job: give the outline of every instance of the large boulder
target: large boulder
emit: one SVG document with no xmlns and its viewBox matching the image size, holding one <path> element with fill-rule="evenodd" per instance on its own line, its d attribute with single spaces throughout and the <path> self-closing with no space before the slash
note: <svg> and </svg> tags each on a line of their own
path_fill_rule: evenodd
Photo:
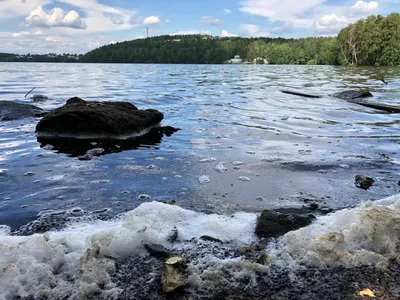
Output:
<svg viewBox="0 0 400 300">
<path fill-rule="evenodd" d="M 331 95 L 332 97 L 339 98 L 345 100 L 351 100 L 367 98 L 373 97 L 373 95 L 368 91 L 351 90 L 347 90 L 347 91 L 338 92 Z"/>
<path fill-rule="evenodd" d="M 153 127 L 158 125 L 163 119 L 163 114 L 155 109 L 139 110 L 132 104 L 128 102 L 88 102 L 76 97 L 69 100 L 66 105 L 51 112 L 44 117 L 38 124 L 36 128 L 38 135 L 73 137 L 116 137 L 133 135 L 138 134 Z"/>
<path fill-rule="evenodd" d="M 255 232 L 259 238 L 265 238 L 278 237 L 290 231 L 296 230 L 302 227 L 308 226 L 316 218 L 312 215 L 304 216 L 303 215 L 285 214 L 280 213 L 270 210 L 264 210 L 259 217 L 257 221 Z"/>
<path fill-rule="evenodd" d="M 47 113 L 46 111 L 36 106 L 28 104 L 17 103 L 12 101 L 0 101 L 0 120 L 7 121 L 15 120 L 32 117 L 41 117 Z"/>
</svg>

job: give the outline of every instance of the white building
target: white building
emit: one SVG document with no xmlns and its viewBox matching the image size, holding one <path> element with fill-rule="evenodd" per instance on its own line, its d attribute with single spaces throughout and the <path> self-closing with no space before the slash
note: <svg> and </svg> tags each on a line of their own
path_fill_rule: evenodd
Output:
<svg viewBox="0 0 400 300">
<path fill-rule="evenodd" d="M 242 63 L 243 61 L 239 55 L 235 55 L 233 59 L 228 60 L 228 63 L 237 64 Z"/>
</svg>

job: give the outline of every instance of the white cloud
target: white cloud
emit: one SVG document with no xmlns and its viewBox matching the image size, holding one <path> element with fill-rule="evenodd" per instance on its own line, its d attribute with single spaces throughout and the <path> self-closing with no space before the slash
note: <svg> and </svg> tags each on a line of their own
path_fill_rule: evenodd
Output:
<svg viewBox="0 0 400 300">
<path fill-rule="evenodd" d="M 313 26 L 314 28 L 317 32 L 332 33 L 339 31 L 342 28 L 346 26 L 350 23 L 349 19 L 344 16 L 338 16 L 334 14 L 328 14 L 330 15 L 325 15 L 323 16 L 315 22 Z"/>
<path fill-rule="evenodd" d="M 53 9 L 51 14 L 47 14 L 40 6 L 38 8 L 30 12 L 30 14 L 26 17 L 26 21 L 27 25 L 32 26 L 45 28 L 56 27 L 67 27 L 77 29 L 84 29 L 87 27 L 85 22 L 80 17 L 78 13 L 72 10 L 66 14 L 64 13 L 63 9 L 57 7 Z"/>
<path fill-rule="evenodd" d="M 245 36 L 254 37 L 263 37 L 271 35 L 267 32 L 262 31 L 258 25 L 250 24 L 244 24 L 240 26 L 240 31 L 241 35 Z"/>
<path fill-rule="evenodd" d="M 85 12 L 85 17 L 83 19 L 87 26 L 85 33 L 106 32 L 132 29 L 140 24 L 141 19 L 134 20 L 133 17 L 136 13 L 135 11 L 113 7 L 101 4 L 94 0 L 58 0 L 56 1 L 71 5 Z M 63 33 L 72 34 L 71 32 L 67 31 Z"/>
<path fill-rule="evenodd" d="M 159 17 L 155 16 L 150 16 L 148 17 L 143 20 L 143 24 L 146 25 L 153 25 L 160 24 L 161 22 Z"/>
<path fill-rule="evenodd" d="M 284 21 L 290 22 L 297 26 L 304 27 L 310 27 L 314 21 L 308 17 L 304 17 L 304 15 L 325 2 L 325 0 L 308 0 L 304 1 L 292 0 L 246 0 L 241 2 L 242 8 L 241 6 L 240 11 L 254 15 L 260 16 L 268 18 L 271 22 L 280 21 Z"/>
<path fill-rule="evenodd" d="M 224 9 L 223 12 L 224 10 L 224 14 L 229 15 L 227 14 L 232 14 L 232 10 L 230 9 Z"/>
<path fill-rule="evenodd" d="M 194 35 L 198 34 L 205 35 L 211 35 L 211 32 L 207 30 L 185 30 L 181 31 L 177 31 L 173 33 L 169 34 L 173 36 L 176 35 Z"/>
<path fill-rule="evenodd" d="M 170 24 L 170 20 L 168 19 L 166 19 L 165 22 L 165 24 Z"/>
<path fill-rule="evenodd" d="M 232 34 L 227 31 L 228 30 L 222 30 L 221 37 L 236 37 L 239 35 Z"/>
<path fill-rule="evenodd" d="M 294 32 L 293 22 L 284 22 L 283 26 L 279 27 L 273 27 L 271 30 L 272 33 L 279 34 L 286 33 L 290 33 Z"/>
<path fill-rule="evenodd" d="M 38 30 L 38 31 L 33 32 L 21 31 L 23 32 L 14 33 L 10 34 L 12 35 L 12 37 L 16 38 L 24 36 L 39 36 L 44 34 L 43 32 Z"/>
<path fill-rule="evenodd" d="M 221 26 L 225 23 L 221 20 L 216 18 L 214 18 L 210 16 L 204 16 L 201 18 L 201 22 L 205 25 L 220 26 Z"/>
<path fill-rule="evenodd" d="M 9 0 L 1 2 L 0 7 L 0 20 L 11 19 L 17 17 L 25 17 L 33 10 L 40 6 L 43 6 L 52 2 L 54 0 L 28 0 L 30 1 L 24 0 Z"/>
<path fill-rule="evenodd" d="M 361 1 L 357 1 L 355 5 L 351 7 L 351 12 L 355 14 L 368 14 L 378 9 L 379 8 L 379 4 L 378 3 L 374 1 L 368 2 Z"/>
</svg>

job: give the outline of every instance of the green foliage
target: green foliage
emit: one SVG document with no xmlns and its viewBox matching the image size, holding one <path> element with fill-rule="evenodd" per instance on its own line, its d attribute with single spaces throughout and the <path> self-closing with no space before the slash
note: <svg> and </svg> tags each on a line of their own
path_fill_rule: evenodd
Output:
<svg viewBox="0 0 400 300">
<path fill-rule="evenodd" d="M 322 65 L 400 65 L 400 14 L 393 13 L 385 17 L 379 15 L 360 20 L 341 30 L 337 37 L 313 37 L 297 39 L 269 38 L 215 37 L 207 35 L 189 35 L 161 36 L 122 42 L 101 47 L 82 55 L 69 54 L 57 55 L 53 54 L 43 55 L 20 55 L 0 53 L 0 61 L 47 62 L 73 62 L 104 63 L 156 63 L 189 64 L 221 64 L 239 54 L 247 62 L 264 63 L 264 59 L 271 64 L 299 64 Z"/>
<path fill-rule="evenodd" d="M 42 55 L 32 54 L 32 56 L 29 52 L 27 55 L 21 55 L 5 53 L 0 53 L 0 62 L 56 62 L 60 63 L 75 62 L 79 62 L 80 57 L 84 56 L 83 55 L 71 54 L 63 53 L 65 54 L 53 54 L 53 53 Z"/>
<path fill-rule="evenodd" d="M 392 13 L 385 18 L 381 15 L 375 16 L 371 16 L 365 19 L 361 19 L 355 23 L 343 29 L 338 35 L 339 59 L 339 63 L 343 65 L 351 64 L 354 65 L 387 65 L 392 66 L 400 64 L 400 15 L 397 13 Z"/>
</svg>

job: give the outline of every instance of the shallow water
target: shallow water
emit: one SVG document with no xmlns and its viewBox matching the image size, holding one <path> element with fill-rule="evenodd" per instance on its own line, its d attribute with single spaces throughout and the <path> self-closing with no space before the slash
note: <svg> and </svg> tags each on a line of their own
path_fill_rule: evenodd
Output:
<svg viewBox="0 0 400 300">
<path fill-rule="evenodd" d="M 0 68 L 0 99 L 33 103 L 29 97 L 24 98 L 25 93 L 35 86 L 34 94 L 43 94 L 51 98 L 35 104 L 48 110 L 63 105 L 68 98 L 78 96 L 87 100 L 110 101 L 130 101 L 140 108 L 156 108 L 165 114 L 163 124 L 180 128 L 178 132 L 156 144 L 139 146 L 132 150 L 109 154 L 90 161 L 84 161 L 41 148 L 36 139 L 35 128 L 38 118 L 0 123 L 0 224 L 6 224 L 16 228 L 35 218 L 41 211 L 70 209 L 78 206 L 89 211 L 108 208 L 116 213 L 134 208 L 143 201 L 136 199 L 142 194 L 148 194 L 154 200 L 176 200 L 180 206 L 203 210 L 220 212 L 242 210 L 256 211 L 263 208 L 300 207 L 309 200 L 332 207 L 345 207 L 367 200 L 374 200 L 400 192 L 399 179 L 399 115 L 382 112 L 329 97 L 311 99 L 282 94 L 279 89 L 289 88 L 322 95 L 326 95 L 346 89 L 369 88 L 374 95 L 373 101 L 400 106 L 400 68 L 350 68 L 322 66 L 301 66 L 147 65 L 55 64 L 15 64 L 1 63 Z M 368 192 L 354 187 L 354 174 L 368 175 L 377 179 L 375 184 Z M 379 80 L 383 75 L 390 84 L 386 85 Z"/>
</svg>

